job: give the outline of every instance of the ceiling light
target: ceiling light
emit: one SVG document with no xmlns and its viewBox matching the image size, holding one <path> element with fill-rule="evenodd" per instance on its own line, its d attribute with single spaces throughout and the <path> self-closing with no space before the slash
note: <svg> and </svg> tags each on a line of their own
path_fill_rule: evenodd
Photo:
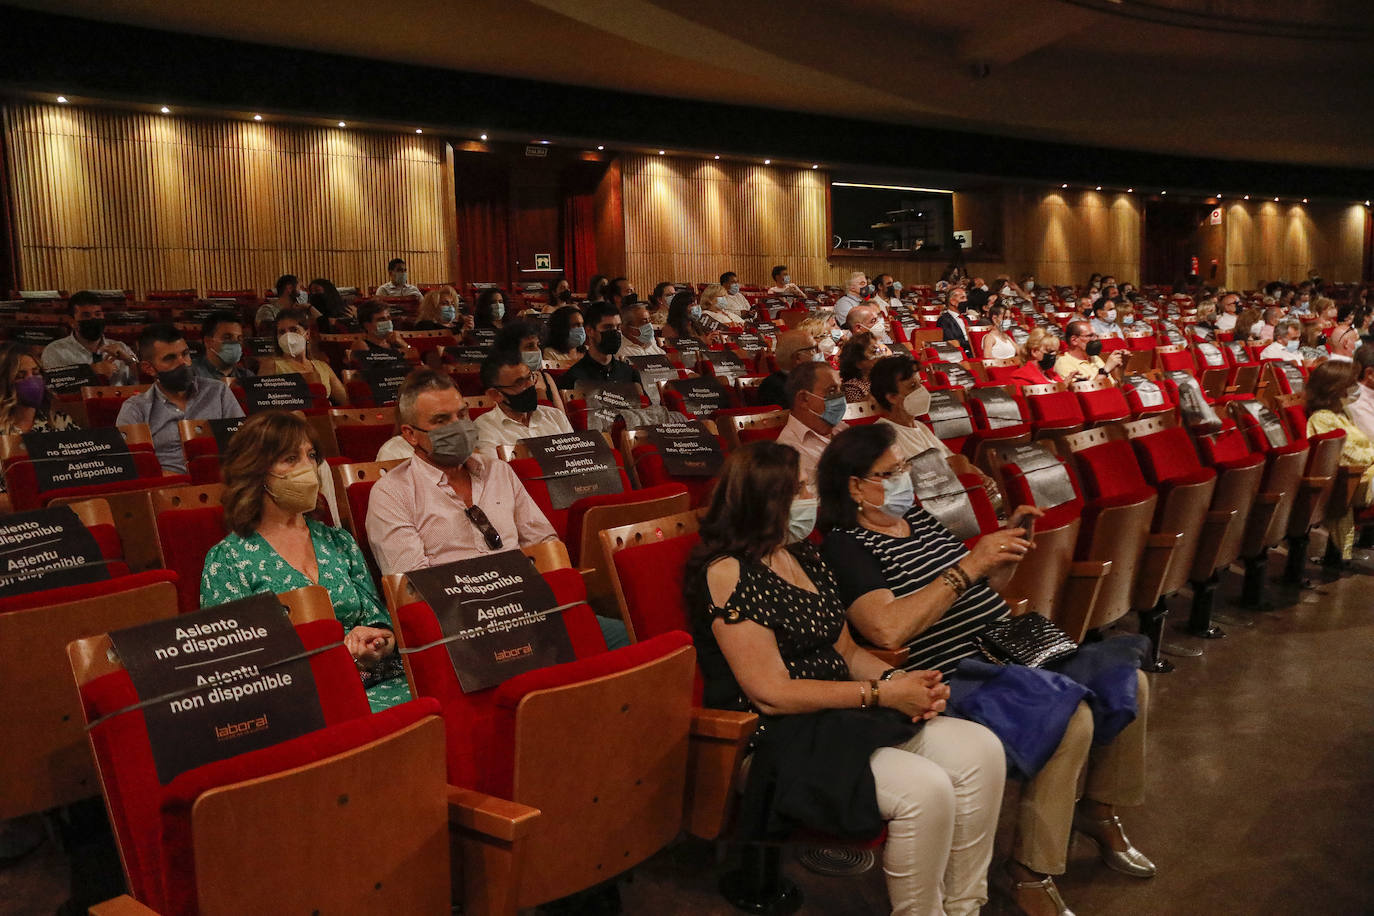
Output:
<svg viewBox="0 0 1374 916">
<path fill-rule="evenodd" d="M 720 160 L 721 156 L 717 154 L 714 157 L 715 160 Z"/>
<path fill-rule="evenodd" d="M 1275 197 L 1274 200 L 1274 202 L 1279 202 L 1280 200 L 1280 198 L 1279 197 Z"/>
<path fill-rule="evenodd" d="M 1127 191 L 1127 193 L 1133 193 L 1134 188 L 1128 188 Z"/>
<path fill-rule="evenodd" d="M 56 101 L 61 104 L 68 104 L 68 99 L 64 96 L 60 95 L 56 97 Z"/>
<path fill-rule="evenodd" d="M 1160 194 L 1161 196 L 1166 195 L 1167 195 L 1167 190 L 1161 190 Z"/>
<path fill-rule="evenodd" d="M 1307 198 L 1303 198 L 1302 201 L 1305 204 L 1309 203 L 1309 199 Z"/>
<path fill-rule="evenodd" d="M 541 140 L 534 141 L 538 144 L 543 145 L 550 145 L 551 141 L 545 139 Z"/>
<path fill-rule="evenodd" d="M 819 165 L 818 164 L 814 164 L 810 167 L 814 170 L 818 169 Z"/>
<path fill-rule="evenodd" d="M 420 134 L 424 133 L 422 129 L 417 128 L 415 131 L 416 134 Z"/>
<path fill-rule="evenodd" d="M 1371 201 L 1367 199 L 1364 203 L 1365 207 L 1370 207 L 1371 205 Z"/>
<path fill-rule="evenodd" d="M 666 150 L 659 150 L 658 153 L 661 156 L 666 154 Z"/>
<path fill-rule="evenodd" d="M 487 133 L 482 133 L 480 136 L 480 140 L 483 141 L 487 141 L 488 137 Z"/>
<path fill-rule="evenodd" d="M 164 114 L 170 114 L 170 108 L 164 105 L 160 108 L 160 112 Z"/>
<path fill-rule="evenodd" d="M 1069 184 L 1065 183 L 1061 185 L 1061 189 L 1067 189 Z"/>
<path fill-rule="evenodd" d="M 347 123 L 343 121 L 339 121 L 337 125 L 340 128 L 345 128 Z"/>
<path fill-rule="evenodd" d="M 1215 196 L 1218 200 L 1222 199 L 1222 195 L 1219 191 Z"/>
<path fill-rule="evenodd" d="M 605 148 L 604 145 L 598 145 L 597 148 L 598 151 L 604 151 Z"/>
<path fill-rule="evenodd" d="M 1249 194 L 1245 194 L 1243 199 L 1247 201 L 1250 199 L 1250 195 Z"/>
<path fill-rule="evenodd" d="M 770 165 L 771 163 L 771 159 L 765 159 L 764 162 L 765 165 Z"/>
<path fill-rule="evenodd" d="M 1095 190 L 1099 192 L 1103 190 L 1102 186 L 1097 186 L 1096 185 Z"/>
<path fill-rule="evenodd" d="M 254 121 L 260 122 L 264 119 L 260 114 L 256 114 L 252 117 Z"/>
</svg>

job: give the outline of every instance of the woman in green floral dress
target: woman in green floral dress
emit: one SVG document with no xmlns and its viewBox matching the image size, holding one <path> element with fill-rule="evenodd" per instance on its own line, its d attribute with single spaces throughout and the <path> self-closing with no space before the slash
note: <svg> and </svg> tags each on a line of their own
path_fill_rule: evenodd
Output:
<svg viewBox="0 0 1374 916">
<path fill-rule="evenodd" d="M 278 593 L 312 585 L 325 586 L 345 635 L 345 644 L 357 662 L 373 712 L 410 699 L 389 621 L 359 547 L 348 532 L 305 518 L 315 508 L 319 485 L 318 452 L 307 423 L 297 415 L 271 410 L 249 417 L 231 439 L 222 461 L 223 499 L 228 535 L 207 554 L 201 582 L 201 606 L 210 607 L 266 592 Z"/>
</svg>

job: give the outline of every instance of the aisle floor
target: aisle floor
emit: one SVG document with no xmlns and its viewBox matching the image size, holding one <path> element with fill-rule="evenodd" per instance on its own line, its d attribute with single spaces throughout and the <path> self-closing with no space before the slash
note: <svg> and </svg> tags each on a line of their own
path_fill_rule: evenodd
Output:
<svg viewBox="0 0 1374 916">
<path fill-rule="evenodd" d="M 1149 747 L 1149 804 L 1124 818 L 1132 839 L 1159 865 L 1159 876 L 1145 881 L 1120 876 L 1099 864 L 1087 842 L 1075 842 L 1061 889 L 1077 916 L 1168 914 L 1374 914 L 1374 690 L 1369 681 L 1374 651 L 1374 576 L 1356 574 L 1328 583 L 1314 566 L 1316 588 L 1297 594 L 1270 587 L 1267 595 L 1281 610 L 1249 615 L 1254 627 L 1229 626 L 1227 639 L 1204 643 L 1171 631 L 1168 641 L 1205 649 L 1201 658 L 1174 658 L 1176 672 L 1153 676 Z M 725 916 L 736 913 L 715 891 L 717 850 L 713 844 L 684 841 L 655 857 L 620 884 L 626 914 Z M 52 914 L 66 896 L 67 862 L 50 840 L 34 854 L 0 872 L 0 914 Z M 880 867 L 853 878 L 820 877 L 800 867 L 789 849 L 787 871 L 807 895 L 803 914 L 879 914 L 887 910 Z M 1010 785 L 998 842 L 1000 860 L 1008 849 L 1016 786 Z M 985 914 L 1015 913 L 1004 897 L 995 896 Z M 1236 595 L 1240 579 L 1230 576 L 1222 595 Z M 1187 609 L 1181 596 L 1171 617 L 1180 621 Z M 1270 568 L 1277 573 L 1284 558 L 1279 553 Z"/>
</svg>

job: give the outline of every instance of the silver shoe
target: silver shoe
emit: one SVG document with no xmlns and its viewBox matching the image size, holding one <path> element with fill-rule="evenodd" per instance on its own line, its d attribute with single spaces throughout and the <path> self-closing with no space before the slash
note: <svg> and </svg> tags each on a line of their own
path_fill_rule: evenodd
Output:
<svg viewBox="0 0 1374 916">
<path fill-rule="evenodd" d="M 1093 820 L 1076 811 L 1073 820 L 1074 828 L 1097 847 L 1099 857 L 1105 865 L 1116 871 L 1129 876 L 1143 878 L 1153 877 L 1157 870 L 1155 864 L 1129 841 L 1118 816 L 1113 815 L 1105 819 Z M 1116 851 L 1099 837 L 1108 830 L 1116 830 L 1128 847 L 1123 851 Z"/>
<path fill-rule="evenodd" d="M 1048 876 L 1038 881 L 1023 881 L 1012 877 L 1013 898 L 1018 907 L 1023 913 L 1027 911 L 1022 907 L 1018 898 L 1021 891 L 1039 890 L 1057 909 L 1058 916 L 1074 916 L 1073 912 L 1067 907 L 1059 893 L 1052 877 Z"/>
</svg>

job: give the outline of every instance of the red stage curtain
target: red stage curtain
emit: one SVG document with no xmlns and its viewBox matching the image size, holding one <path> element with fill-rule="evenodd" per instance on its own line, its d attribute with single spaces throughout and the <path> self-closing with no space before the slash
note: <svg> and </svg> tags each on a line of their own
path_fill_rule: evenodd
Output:
<svg viewBox="0 0 1374 916">
<path fill-rule="evenodd" d="M 497 282 L 509 289 L 511 265 L 509 227 L 509 188 L 504 164 L 489 157 L 459 154 L 455 159 L 455 179 L 457 222 L 457 240 L 461 282 Z"/>
<path fill-rule="evenodd" d="M 595 195 L 594 190 L 583 192 L 570 192 L 565 194 L 563 204 L 563 258 L 564 274 L 573 290 L 585 289 L 591 278 L 597 271 L 597 260 L 595 226 Z"/>
</svg>

